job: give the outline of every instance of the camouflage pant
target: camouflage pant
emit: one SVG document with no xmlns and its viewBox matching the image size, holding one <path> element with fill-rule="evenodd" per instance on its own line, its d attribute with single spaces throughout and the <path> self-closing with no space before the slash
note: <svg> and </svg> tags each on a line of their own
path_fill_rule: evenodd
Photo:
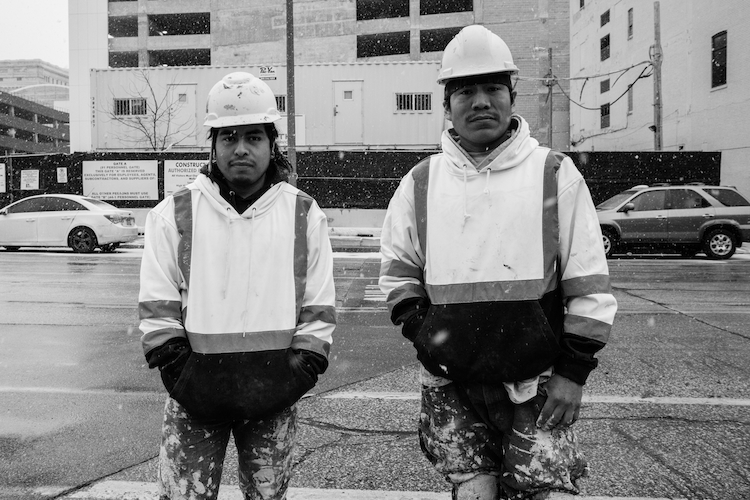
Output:
<svg viewBox="0 0 750 500">
<path fill-rule="evenodd" d="M 292 455 L 297 429 L 297 410 L 295 405 L 265 419 L 257 421 L 243 421 L 207 422 L 192 418 L 177 401 L 168 397 L 165 407 L 159 463 L 158 480 L 161 500 L 197 500 L 217 498 L 229 436 L 233 434 L 238 453 L 239 473 L 239 486 L 246 500 L 285 500 L 292 467 Z"/>
<path fill-rule="evenodd" d="M 451 383 L 440 387 L 422 386 L 422 407 L 419 432 L 421 449 L 437 470 L 453 484 L 453 498 L 474 498 L 484 500 L 545 498 L 546 494 L 554 490 L 577 494 L 576 480 L 586 474 L 586 463 L 579 449 L 573 428 L 557 429 L 549 432 L 536 428 L 536 420 L 546 399 L 542 383 L 538 395 L 525 403 L 513 404 L 502 386 Z"/>
</svg>

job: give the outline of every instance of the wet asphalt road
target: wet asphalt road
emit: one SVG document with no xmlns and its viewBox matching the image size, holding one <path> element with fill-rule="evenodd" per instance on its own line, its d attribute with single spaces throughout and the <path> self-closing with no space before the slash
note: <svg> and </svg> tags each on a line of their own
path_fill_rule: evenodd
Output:
<svg viewBox="0 0 750 500">
<path fill-rule="evenodd" d="M 620 307 L 612 338 L 586 388 L 587 399 L 580 424 L 581 441 L 591 462 L 591 477 L 583 485 L 584 495 L 689 498 L 750 498 L 750 337 L 750 256 L 745 254 L 723 262 L 669 258 L 632 258 L 609 261 L 614 288 Z M 0 253 L 0 498 L 52 498 L 62 491 L 102 480 L 153 481 L 164 393 L 156 372 L 145 367 L 137 333 L 138 250 L 126 249 L 113 254 L 82 256 L 63 251 Z M 311 395 L 300 403 L 303 426 L 293 487 L 447 491 L 447 487 L 421 456 L 413 428 L 419 413 L 417 372 L 414 354 L 390 323 L 376 285 L 379 262 L 365 253 L 337 259 L 335 269 L 339 320 L 329 370 Z M 225 484 L 236 484 L 233 459 L 228 458 Z"/>
</svg>

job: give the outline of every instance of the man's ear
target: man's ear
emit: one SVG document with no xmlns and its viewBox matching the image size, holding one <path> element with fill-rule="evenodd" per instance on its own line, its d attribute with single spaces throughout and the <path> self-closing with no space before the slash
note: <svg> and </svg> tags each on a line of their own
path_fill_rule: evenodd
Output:
<svg viewBox="0 0 750 500">
<path fill-rule="evenodd" d="M 443 101 L 444 113 L 445 119 L 451 121 L 450 103 L 448 99 L 447 99 Z"/>
<path fill-rule="evenodd" d="M 510 91 L 511 105 L 514 105 L 517 93 L 515 90 Z"/>
</svg>

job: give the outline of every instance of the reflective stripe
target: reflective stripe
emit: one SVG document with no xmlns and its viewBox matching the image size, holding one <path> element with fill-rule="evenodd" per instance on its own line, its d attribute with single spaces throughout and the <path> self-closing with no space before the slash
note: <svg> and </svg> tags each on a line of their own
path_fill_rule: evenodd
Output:
<svg viewBox="0 0 750 500">
<path fill-rule="evenodd" d="M 591 339 L 601 342 L 602 344 L 606 344 L 609 338 L 611 330 L 611 325 L 592 318 L 567 314 L 564 320 L 564 332 L 576 335 L 584 338 Z"/>
<path fill-rule="evenodd" d="M 427 295 L 423 287 L 412 283 L 406 283 L 392 290 L 387 297 L 387 305 L 390 312 L 392 313 L 394 307 L 399 303 L 408 298 L 427 298 Z"/>
<path fill-rule="evenodd" d="M 139 316 L 141 320 L 152 318 L 172 318 L 182 320 L 182 306 L 181 302 L 177 301 L 157 300 L 159 301 L 151 301 L 139 302 Z"/>
<path fill-rule="evenodd" d="M 543 296 L 543 288 L 546 284 L 546 280 L 540 279 L 536 280 L 525 280 L 494 282 L 486 282 L 440 285 L 426 285 L 428 294 L 433 304 L 447 304 L 481 302 L 532 300 L 537 300 Z"/>
<path fill-rule="evenodd" d="M 560 153 L 550 150 L 547 155 L 544 167 L 543 190 L 542 223 L 543 265 L 545 281 L 543 294 L 556 289 L 558 285 L 559 261 L 559 229 L 557 173 L 565 156 Z"/>
<path fill-rule="evenodd" d="M 142 330 L 144 325 L 141 323 L 141 331 L 143 334 L 141 340 L 144 353 L 145 354 L 155 348 L 163 345 L 169 340 L 174 338 L 185 337 L 185 333 L 184 330 L 176 328 L 165 328 L 152 331 L 147 333 Z"/>
<path fill-rule="evenodd" d="M 309 323 L 315 321 L 320 321 L 331 324 L 336 324 L 336 314 L 334 306 L 306 306 L 301 308 L 299 316 L 299 321 L 302 323 Z"/>
<path fill-rule="evenodd" d="M 330 353 L 330 344 L 313 335 L 306 335 L 294 335 L 292 342 L 292 349 L 303 349 L 327 355 Z"/>
<path fill-rule="evenodd" d="M 412 174 L 414 185 L 414 207 L 416 223 L 416 227 L 418 238 L 425 262 L 427 253 L 426 237 L 427 225 L 427 197 L 429 181 L 429 170 L 432 156 L 424 159 L 414 167 Z"/>
<path fill-rule="evenodd" d="M 392 260 L 381 263 L 380 276 L 388 276 L 400 278 L 413 278 L 422 282 L 424 281 L 422 269 L 399 260 Z"/>
<path fill-rule="evenodd" d="M 177 253 L 178 259 L 178 265 L 181 271 L 187 286 L 189 287 L 192 252 L 193 223 L 192 202 L 191 190 L 184 188 L 179 190 L 173 195 L 174 201 L 174 216 L 176 226 L 180 235 L 180 240 Z"/>
<path fill-rule="evenodd" d="M 306 194 L 299 192 L 296 197 L 295 218 L 294 263 L 295 298 L 297 315 L 300 316 L 306 286 L 308 259 L 308 243 L 307 239 L 308 215 L 313 200 Z"/>
<path fill-rule="evenodd" d="M 594 294 L 607 294 L 611 293 L 610 277 L 607 275 L 590 275 L 588 276 L 583 276 L 562 281 L 561 284 L 564 297 L 579 297 Z"/>
<path fill-rule="evenodd" d="M 250 352 L 285 349 L 290 347 L 295 329 L 274 331 L 225 333 L 217 334 L 203 334 L 188 332 L 187 336 L 193 351 L 204 354 L 214 354 L 240 352 Z"/>
</svg>

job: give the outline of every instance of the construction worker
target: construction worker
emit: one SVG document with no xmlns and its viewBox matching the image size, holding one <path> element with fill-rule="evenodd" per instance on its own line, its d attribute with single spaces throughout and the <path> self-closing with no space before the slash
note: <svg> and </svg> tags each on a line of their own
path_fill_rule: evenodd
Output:
<svg viewBox="0 0 750 500">
<path fill-rule="evenodd" d="M 528 123 L 513 111 L 515 96 L 511 77 L 519 71 L 504 40 L 479 24 L 463 28 L 445 48 L 438 80 L 444 87 L 444 110 L 453 127 L 442 133 L 442 151 L 420 162 L 403 178 L 388 207 L 381 237 L 382 264 L 379 286 L 386 295 L 392 321 L 413 344 L 421 364 L 422 406 L 418 435 L 424 454 L 452 485 L 453 499 L 539 498 L 554 490 L 577 493 L 576 481 L 587 471 L 572 425 L 579 417 L 583 386 L 598 362 L 594 355 L 606 344 L 617 307 L 612 295 L 597 216 L 587 187 L 570 158 L 542 146 L 530 135 Z"/>
<path fill-rule="evenodd" d="M 229 73 L 212 88 L 208 96 L 205 124 L 210 130 L 211 149 L 209 164 L 191 184 L 164 199 L 147 216 L 139 302 L 143 349 L 150 368 L 158 367 L 169 395 L 165 405 L 158 478 L 161 499 L 216 499 L 228 440 L 233 434 L 239 457 L 239 486 L 246 499 L 280 500 L 286 498 L 297 428 L 297 401 L 313 387 L 326 368 L 336 320 L 332 254 L 325 215 L 312 198 L 286 182 L 291 168 L 276 146 L 278 113 L 274 95 L 265 83 L 247 72 Z"/>
</svg>

